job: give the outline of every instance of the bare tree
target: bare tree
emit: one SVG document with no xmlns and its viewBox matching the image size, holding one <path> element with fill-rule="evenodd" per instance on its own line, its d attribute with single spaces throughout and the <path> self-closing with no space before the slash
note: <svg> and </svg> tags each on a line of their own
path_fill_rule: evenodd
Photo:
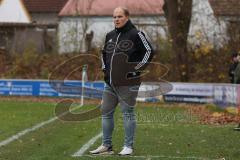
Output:
<svg viewBox="0 0 240 160">
<path fill-rule="evenodd" d="M 229 39 L 228 43 L 230 48 L 232 52 L 236 52 L 240 51 L 240 45 L 239 47 L 240 39 L 240 27 L 239 29 L 240 22 L 232 20 L 230 22 L 229 20 L 227 31 Z"/>
<path fill-rule="evenodd" d="M 172 47 L 177 59 L 176 62 L 176 71 L 179 76 L 181 81 L 188 81 L 189 79 L 189 71 L 188 62 L 189 62 L 187 46 L 187 40 L 190 26 L 192 11 L 192 0 L 165 0 L 164 6 L 163 7 L 168 25 L 169 32 L 171 36 L 172 40 Z"/>
<path fill-rule="evenodd" d="M 60 24 L 60 32 L 59 34 L 62 39 L 63 40 L 60 40 L 62 44 L 61 49 L 63 53 L 66 52 L 73 52 L 80 53 L 85 52 L 91 48 L 91 42 L 93 38 L 93 33 L 87 33 L 91 25 L 91 21 L 90 12 L 92 9 L 92 7 L 94 0 L 87 0 L 85 1 L 72 1 L 74 6 L 74 15 L 71 16 L 73 17 L 68 17 L 69 20 L 63 20 Z M 85 9 L 82 9 L 84 5 Z"/>
<path fill-rule="evenodd" d="M 89 16 L 91 9 L 92 11 L 92 6 L 94 2 L 94 0 L 87 0 L 86 2 L 87 4 L 86 13 L 82 13 L 87 15 L 81 15 L 81 13 L 78 9 L 77 11 L 79 18 L 80 16 L 80 21 L 75 23 L 77 23 L 77 28 L 78 27 L 79 27 L 78 24 L 79 25 L 78 23 L 80 22 L 81 27 L 80 28 L 81 28 L 80 33 L 82 33 L 79 40 L 79 37 L 77 38 L 80 42 L 79 52 L 82 51 L 84 51 L 85 52 L 90 50 L 91 46 L 91 42 L 93 37 L 92 38 L 91 36 L 92 36 L 93 36 L 93 32 L 92 31 L 92 35 L 91 34 L 91 32 L 89 33 L 87 33 L 88 30 L 90 26 L 90 16 L 89 18 L 90 14 Z M 79 32 L 77 35 L 79 36 Z M 76 2 L 79 3 L 79 1 Z M 79 6 L 80 6 L 80 5 L 76 5 Z M 82 5 L 84 4 L 80 4 Z M 89 35 L 90 37 L 89 39 Z"/>
</svg>

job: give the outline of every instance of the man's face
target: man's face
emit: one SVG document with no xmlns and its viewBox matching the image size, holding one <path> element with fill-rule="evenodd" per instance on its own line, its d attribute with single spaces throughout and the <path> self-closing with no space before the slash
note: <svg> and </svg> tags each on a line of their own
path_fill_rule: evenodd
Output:
<svg viewBox="0 0 240 160">
<path fill-rule="evenodd" d="M 240 60 L 240 55 L 237 55 L 237 56 L 233 58 L 234 63 L 235 62 L 239 62 Z"/>
<path fill-rule="evenodd" d="M 116 8 L 114 11 L 113 15 L 115 27 L 118 28 L 120 28 L 124 26 L 128 20 L 129 17 L 125 15 L 123 10 L 120 8 Z"/>
</svg>

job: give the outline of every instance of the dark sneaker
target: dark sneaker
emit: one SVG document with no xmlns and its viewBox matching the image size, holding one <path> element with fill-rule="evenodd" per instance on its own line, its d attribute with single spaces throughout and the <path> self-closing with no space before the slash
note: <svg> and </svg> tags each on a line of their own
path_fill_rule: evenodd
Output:
<svg viewBox="0 0 240 160">
<path fill-rule="evenodd" d="M 96 149 L 89 152 L 94 155 L 109 155 L 114 154 L 112 147 L 113 146 L 107 147 L 103 145 L 100 146 Z"/>
</svg>

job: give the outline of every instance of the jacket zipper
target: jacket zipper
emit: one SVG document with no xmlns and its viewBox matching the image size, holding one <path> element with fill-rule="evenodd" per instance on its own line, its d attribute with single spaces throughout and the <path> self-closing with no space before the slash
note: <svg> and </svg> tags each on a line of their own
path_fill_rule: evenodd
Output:
<svg viewBox="0 0 240 160">
<path fill-rule="evenodd" d="M 119 33 L 117 37 L 114 49 L 111 59 L 110 72 L 110 84 L 112 84 L 112 78 L 111 74 L 112 70 L 112 60 L 116 50 L 116 48 L 118 41 L 119 38 L 121 33 Z"/>
</svg>

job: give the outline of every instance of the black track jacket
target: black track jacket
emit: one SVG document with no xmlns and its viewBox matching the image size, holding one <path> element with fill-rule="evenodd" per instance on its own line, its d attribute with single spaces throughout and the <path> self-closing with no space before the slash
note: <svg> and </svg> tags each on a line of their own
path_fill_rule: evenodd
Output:
<svg viewBox="0 0 240 160">
<path fill-rule="evenodd" d="M 121 72 L 120 70 L 126 66 L 128 66 L 128 64 L 120 64 L 114 63 L 120 60 L 118 55 L 121 54 L 126 56 L 127 58 L 127 62 L 125 63 L 131 63 L 134 67 L 132 67 L 131 71 L 130 69 L 126 77 L 131 78 L 139 77 L 140 73 L 146 66 L 148 62 L 150 62 L 153 56 L 153 51 L 152 47 L 148 41 L 143 33 L 137 30 L 130 20 L 128 20 L 128 22 L 121 28 L 115 29 L 110 32 L 106 35 L 105 44 L 102 53 L 102 68 L 104 72 L 104 78 L 105 82 L 109 84 L 113 84 L 113 78 L 115 82 L 116 80 L 117 79 L 113 77 L 113 73 L 111 72 Z M 120 85 L 121 87 L 121 84 L 117 84 Z M 115 69 L 117 68 L 118 70 Z"/>
</svg>

